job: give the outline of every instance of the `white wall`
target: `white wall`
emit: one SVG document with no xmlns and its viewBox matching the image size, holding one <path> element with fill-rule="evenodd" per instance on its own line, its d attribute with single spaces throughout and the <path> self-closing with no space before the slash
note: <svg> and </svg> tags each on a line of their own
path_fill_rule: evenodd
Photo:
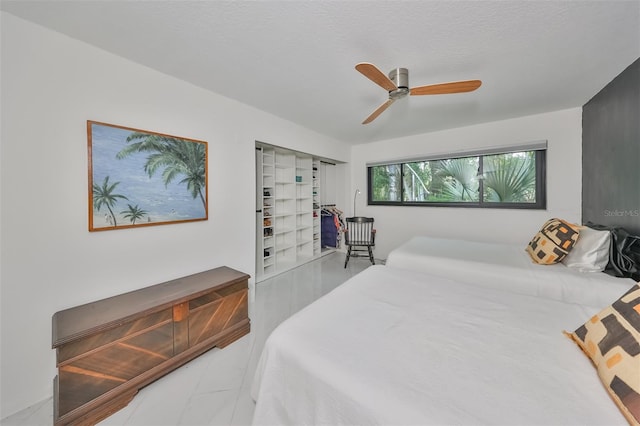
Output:
<svg viewBox="0 0 640 426">
<path fill-rule="evenodd" d="M 255 139 L 346 162 L 351 154 L 346 146 L 286 121 L 154 71 L 2 12 L 1 17 L 2 36 L 1 223 L 1 418 L 51 396 L 56 354 L 51 348 L 51 317 L 56 311 L 222 265 L 255 275 Z M 209 141 L 209 221 L 93 233 L 88 233 L 86 119 Z"/>
<path fill-rule="evenodd" d="M 390 250 L 416 235 L 424 235 L 481 241 L 520 243 L 524 247 L 545 220 L 551 217 L 559 217 L 577 223 L 581 216 L 581 108 L 566 110 L 483 124 L 397 139 L 358 145 L 352 148 L 351 173 L 352 195 L 357 187 L 364 193 L 357 200 L 357 214 L 375 217 L 377 231 L 375 257 L 385 259 Z M 547 139 L 547 210 L 486 209 L 430 207 L 367 206 L 367 189 L 366 163 L 406 157 L 452 152 L 483 147 L 502 146 Z"/>
</svg>

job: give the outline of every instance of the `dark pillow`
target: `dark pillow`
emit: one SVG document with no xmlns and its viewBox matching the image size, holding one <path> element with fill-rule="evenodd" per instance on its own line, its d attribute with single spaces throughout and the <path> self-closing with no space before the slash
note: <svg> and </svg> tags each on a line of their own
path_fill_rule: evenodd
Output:
<svg viewBox="0 0 640 426">
<path fill-rule="evenodd" d="M 577 242 L 579 235 L 578 227 L 560 219 L 554 218 L 547 221 L 542 228 L 532 239 L 527 246 L 526 250 L 529 254 L 534 262 L 540 264 L 554 264 L 562 261 Z"/>
<path fill-rule="evenodd" d="M 632 425 L 640 425 L 640 284 L 636 284 L 626 293 L 611 305 L 601 311 L 572 333 L 565 333 L 577 344 L 593 363 L 603 384 L 623 414 Z"/>
</svg>

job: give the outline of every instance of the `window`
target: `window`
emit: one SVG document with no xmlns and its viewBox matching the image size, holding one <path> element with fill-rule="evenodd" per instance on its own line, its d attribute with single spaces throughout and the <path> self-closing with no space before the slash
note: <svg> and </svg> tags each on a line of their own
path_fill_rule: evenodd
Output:
<svg viewBox="0 0 640 426">
<path fill-rule="evenodd" d="M 415 161 L 404 161 L 391 164 L 368 165 L 368 202 L 372 205 L 397 205 L 465 207 L 542 209 L 546 208 L 545 181 L 545 149 L 532 149 L 526 151 L 500 152 L 488 152 L 472 155 L 462 155 L 450 158 L 438 158 Z"/>
</svg>

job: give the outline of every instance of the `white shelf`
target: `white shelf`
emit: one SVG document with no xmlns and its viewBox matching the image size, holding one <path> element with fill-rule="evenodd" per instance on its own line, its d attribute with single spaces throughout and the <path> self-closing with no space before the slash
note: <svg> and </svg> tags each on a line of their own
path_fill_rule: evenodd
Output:
<svg viewBox="0 0 640 426">
<path fill-rule="evenodd" d="M 294 228 L 280 228 L 274 231 L 274 235 L 280 235 L 296 231 L 296 229 Z"/>
<path fill-rule="evenodd" d="M 258 188 L 263 191 L 262 202 L 262 215 L 258 217 L 263 226 L 258 226 L 259 237 L 256 250 L 258 254 L 257 265 L 257 282 L 313 259 L 321 256 L 321 246 L 320 209 L 312 209 L 320 204 L 320 161 L 310 155 L 259 143 L 261 157 L 257 158 Z M 264 219 L 268 219 L 271 225 L 264 226 Z M 270 235 L 264 236 L 265 229 L 270 229 Z M 269 195 L 263 195 L 268 191 Z"/>
</svg>

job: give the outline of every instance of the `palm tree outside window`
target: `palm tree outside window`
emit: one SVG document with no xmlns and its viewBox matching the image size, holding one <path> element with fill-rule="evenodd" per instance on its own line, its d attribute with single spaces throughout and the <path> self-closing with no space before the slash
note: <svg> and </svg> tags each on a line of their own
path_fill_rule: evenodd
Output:
<svg viewBox="0 0 640 426">
<path fill-rule="evenodd" d="M 474 155 L 418 161 L 412 161 L 368 166 L 368 201 L 370 205 L 446 206 L 453 207 L 513 208 L 544 209 L 546 205 L 545 149 L 532 149 L 532 150 Z"/>
</svg>

